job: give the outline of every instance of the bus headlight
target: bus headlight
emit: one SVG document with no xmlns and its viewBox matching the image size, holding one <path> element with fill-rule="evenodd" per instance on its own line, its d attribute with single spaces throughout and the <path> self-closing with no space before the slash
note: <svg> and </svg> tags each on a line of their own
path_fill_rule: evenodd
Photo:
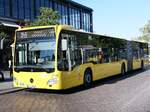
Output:
<svg viewBox="0 0 150 112">
<path fill-rule="evenodd" d="M 47 84 L 49 85 L 53 85 L 57 84 L 58 81 L 58 77 L 57 76 L 53 76 L 52 79 L 48 80 Z"/>
</svg>

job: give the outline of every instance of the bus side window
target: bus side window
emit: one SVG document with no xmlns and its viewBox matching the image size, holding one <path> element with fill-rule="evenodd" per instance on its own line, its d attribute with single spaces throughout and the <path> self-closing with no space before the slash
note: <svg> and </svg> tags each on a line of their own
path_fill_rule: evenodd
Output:
<svg viewBox="0 0 150 112">
<path fill-rule="evenodd" d="M 102 49 L 103 51 L 104 63 L 109 63 L 110 59 L 109 53 L 107 52 L 109 52 L 108 48 L 104 48 Z"/>
<path fill-rule="evenodd" d="M 60 40 L 68 38 L 67 37 L 67 35 L 61 35 L 59 35 L 63 37 L 60 37 L 59 42 L 58 46 L 59 44 L 58 49 L 57 61 L 58 65 L 58 70 L 63 71 L 68 71 L 69 69 L 69 65 L 68 60 L 67 56 L 68 58 L 67 53 L 67 51 L 66 50 L 62 51 L 62 41 Z"/>
<path fill-rule="evenodd" d="M 69 67 L 67 57 L 66 51 L 63 51 L 59 52 L 59 53 L 57 57 L 58 57 L 58 69 L 64 71 L 68 71 L 69 69 Z"/>
<path fill-rule="evenodd" d="M 99 63 L 103 63 L 103 60 L 104 56 L 102 51 L 99 51 L 98 54 L 98 59 Z"/>
</svg>

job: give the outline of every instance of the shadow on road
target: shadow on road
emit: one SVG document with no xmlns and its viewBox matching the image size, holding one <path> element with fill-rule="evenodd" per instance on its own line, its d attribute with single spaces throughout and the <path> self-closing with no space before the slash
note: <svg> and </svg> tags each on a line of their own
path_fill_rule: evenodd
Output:
<svg viewBox="0 0 150 112">
<path fill-rule="evenodd" d="M 85 88 L 82 84 L 82 86 L 75 87 L 70 89 L 64 90 L 57 90 L 59 91 L 55 90 L 51 90 L 39 89 L 30 89 L 25 91 L 30 92 L 34 92 L 45 93 L 49 93 L 53 94 L 51 93 L 58 94 L 72 94 L 74 93 L 83 91 L 93 88 L 104 85 L 105 84 L 112 84 L 117 82 L 128 78 L 133 77 L 140 74 L 141 73 L 142 73 L 150 69 L 150 66 L 147 67 L 143 70 L 137 70 L 130 72 L 129 72 L 125 75 L 123 76 L 119 74 L 119 75 L 114 76 L 103 79 L 98 80 L 93 82 L 92 86 L 89 88 Z"/>
</svg>

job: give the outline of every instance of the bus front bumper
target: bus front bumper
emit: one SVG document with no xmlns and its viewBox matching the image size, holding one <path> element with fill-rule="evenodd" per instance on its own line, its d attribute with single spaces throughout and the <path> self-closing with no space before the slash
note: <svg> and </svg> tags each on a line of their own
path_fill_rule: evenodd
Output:
<svg viewBox="0 0 150 112">
<path fill-rule="evenodd" d="M 15 73 L 14 71 L 13 78 L 13 83 L 14 87 L 30 88 L 45 89 L 60 90 L 64 89 L 62 87 L 61 74 L 56 72 L 52 73 L 37 73 L 33 72 L 35 73 L 31 72 L 32 73 L 27 72 L 23 72 Z"/>
</svg>

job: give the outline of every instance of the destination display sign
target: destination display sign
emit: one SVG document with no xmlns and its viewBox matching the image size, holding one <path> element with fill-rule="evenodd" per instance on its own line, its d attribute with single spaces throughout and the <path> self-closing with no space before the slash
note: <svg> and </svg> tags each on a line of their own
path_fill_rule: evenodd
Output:
<svg viewBox="0 0 150 112">
<path fill-rule="evenodd" d="M 18 31 L 16 37 L 17 35 L 17 40 L 23 40 L 21 39 L 25 40 L 23 39 L 37 38 L 54 38 L 55 37 L 55 33 L 54 28 L 50 28 L 48 29 L 42 29 L 30 30 L 22 31 Z"/>
</svg>

